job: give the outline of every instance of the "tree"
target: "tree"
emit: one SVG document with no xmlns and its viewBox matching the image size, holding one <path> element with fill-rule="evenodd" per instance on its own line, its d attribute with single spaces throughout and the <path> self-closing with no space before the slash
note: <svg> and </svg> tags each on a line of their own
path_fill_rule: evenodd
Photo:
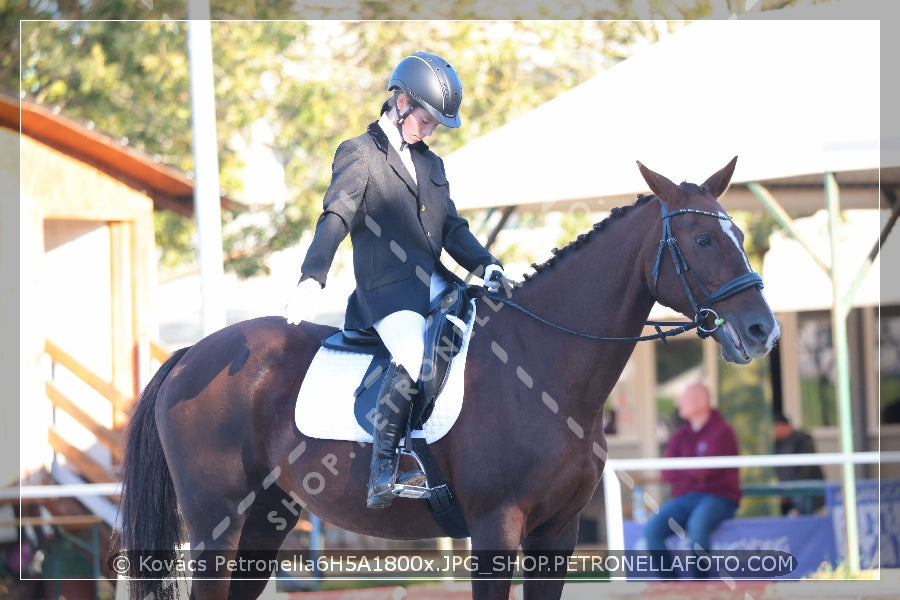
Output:
<svg viewBox="0 0 900 600">
<path fill-rule="evenodd" d="M 466 84 L 463 112 L 465 127 L 440 133 L 433 142 L 445 153 L 593 75 L 619 57 L 605 54 L 606 29 L 613 31 L 619 43 L 626 35 L 617 24 L 536 22 L 305 22 L 213 22 L 212 26 L 222 191 L 267 217 L 226 230 L 228 267 L 245 276 L 264 270 L 267 254 L 292 244 L 311 226 L 330 176 L 330 162 L 339 140 L 358 134 L 375 118 L 386 95 L 386 81 L 392 67 L 410 52 L 422 47 L 451 58 Z M 65 115 L 86 122 L 173 167 L 190 173 L 192 169 L 186 28 L 184 22 L 34 21 L 22 23 L 22 92 L 30 101 L 57 106 Z M 263 122 L 272 131 L 271 148 L 283 165 L 290 195 L 283 209 L 274 209 L 263 198 L 246 198 L 241 173 L 243 158 L 237 149 L 249 140 L 253 126 Z M 157 215 L 157 229 L 165 266 L 190 256 L 192 224 L 172 215 Z M 237 214 L 225 214 L 226 225 L 234 225 Z"/>
<path fill-rule="evenodd" d="M 294 244 L 312 225 L 330 176 L 330 162 L 339 141 L 363 131 L 365 124 L 377 118 L 390 69 L 408 53 L 422 48 L 447 57 L 458 69 L 465 85 L 462 129 L 444 130 L 429 141 L 441 155 L 549 100 L 629 55 L 636 44 L 647 44 L 681 23 L 667 22 L 662 31 L 649 21 L 467 21 L 357 20 L 335 21 L 218 20 L 211 24 L 222 192 L 252 208 L 252 216 L 224 213 L 227 267 L 246 277 L 264 270 L 268 254 Z M 189 77 L 185 21 L 186 1 L 163 0 L 124 3 L 95 0 L 90 2 L 32 1 L 0 6 L 0 29 L 8 35 L 0 52 L 0 88 L 30 101 L 53 106 L 71 118 L 85 122 L 179 170 L 192 173 Z M 494 3 L 490 9 L 464 0 L 434 9 L 420 3 L 363 1 L 357 5 L 314 11 L 314 7 L 285 0 L 248 8 L 244 2 L 229 0 L 210 7 L 213 19 L 283 18 L 304 15 L 338 18 L 482 17 L 485 11 L 505 17 L 586 16 L 554 1 L 528 7 L 510 2 Z M 271 132 L 270 147 L 284 170 L 288 198 L 282 207 L 266 198 L 248 197 L 242 173 L 245 157 L 242 151 L 261 124 Z M 193 259 L 193 223 L 169 213 L 157 214 L 157 246 L 163 250 L 161 265 L 167 267 Z M 648 16 L 693 17 L 708 13 L 709 1 L 694 1 L 674 10 L 650 1 L 645 8 Z M 628 3 L 616 1 L 590 11 L 589 17 L 610 19 L 638 16 Z M 445 14 L 427 14 L 427 10 L 445 10 Z"/>
</svg>

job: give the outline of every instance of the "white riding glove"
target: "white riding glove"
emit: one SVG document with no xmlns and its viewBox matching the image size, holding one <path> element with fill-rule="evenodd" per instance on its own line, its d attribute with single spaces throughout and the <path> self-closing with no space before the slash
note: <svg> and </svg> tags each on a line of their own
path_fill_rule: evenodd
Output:
<svg viewBox="0 0 900 600">
<path fill-rule="evenodd" d="M 498 293 L 501 287 L 512 287 L 513 283 L 507 276 L 501 266 L 494 264 L 490 264 L 485 268 L 484 277 L 484 286 L 490 293 Z"/>
<path fill-rule="evenodd" d="M 289 295 L 283 314 L 289 324 L 298 324 L 302 321 L 310 321 L 316 316 L 321 299 L 323 288 L 318 282 L 311 278 L 303 281 L 293 288 Z"/>
</svg>

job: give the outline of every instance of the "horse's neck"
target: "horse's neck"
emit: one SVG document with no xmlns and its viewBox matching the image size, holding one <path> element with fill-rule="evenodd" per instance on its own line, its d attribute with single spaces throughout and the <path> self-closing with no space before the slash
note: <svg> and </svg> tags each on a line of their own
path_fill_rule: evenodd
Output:
<svg viewBox="0 0 900 600">
<path fill-rule="evenodd" d="M 642 248 L 647 237 L 646 226 L 636 228 L 634 215 L 626 215 L 599 231 L 593 232 L 580 248 L 570 248 L 535 275 L 514 294 L 514 301 L 547 320 L 569 329 L 597 336 L 630 338 L 640 335 L 652 305 L 651 293 L 641 268 L 648 250 Z M 529 330 L 528 338 L 535 340 L 535 352 L 550 351 L 564 355 L 548 357 L 548 361 L 558 364 L 575 365 L 567 374 L 566 389 L 578 391 L 571 395 L 570 402 L 587 402 L 585 410 L 595 410 L 603 405 L 595 399 L 608 396 L 634 349 L 634 342 L 603 342 L 582 338 L 549 326 L 519 312 L 513 318 L 515 327 Z"/>
<path fill-rule="evenodd" d="M 552 321 L 570 328 L 606 337 L 625 337 L 637 335 L 646 319 L 652 304 L 651 294 L 641 268 L 646 254 L 644 239 L 648 237 L 646 226 L 634 227 L 637 215 L 630 214 L 610 223 L 603 230 L 592 232 L 580 247 L 568 248 L 537 273 L 515 293 L 515 300 Z M 632 208 L 633 213 L 640 209 Z"/>
</svg>

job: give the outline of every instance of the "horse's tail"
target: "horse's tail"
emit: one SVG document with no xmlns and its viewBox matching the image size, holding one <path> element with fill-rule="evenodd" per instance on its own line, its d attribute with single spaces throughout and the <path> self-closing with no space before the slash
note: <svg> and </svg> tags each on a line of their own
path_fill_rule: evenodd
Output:
<svg viewBox="0 0 900 600">
<path fill-rule="evenodd" d="M 134 600 L 152 597 L 158 600 L 174 599 L 178 587 L 172 579 L 162 580 L 169 575 L 164 572 L 149 572 L 144 565 L 157 564 L 156 560 L 171 561 L 176 558 L 176 549 L 182 538 L 182 523 L 173 482 L 164 454 L 155 420 L 155 410 L 158 392 L 163 382 L 188 349 L 184 348 L 177 351 L 163 363 L 141 394 L 127 428 L 122 469 L 121 537 L 120 544 L 123 552 L 114 559 L 113 569 L 129 577 L 130 598 Z"/>
</svg>

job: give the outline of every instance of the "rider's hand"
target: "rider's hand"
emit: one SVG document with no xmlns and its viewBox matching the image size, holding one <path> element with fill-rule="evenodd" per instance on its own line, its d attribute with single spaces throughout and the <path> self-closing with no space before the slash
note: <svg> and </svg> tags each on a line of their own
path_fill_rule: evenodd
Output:
<svg viewBox="0 0 900 600">
<path fill-rule="evenodd" d="M 509 279 L 501 266 L 495 264 L 491 264 L 486 267 L 484 274 L 484 286 L 490 293 L 498 293 L 501 287 L 509 289 L 513 286 L 513 282 Z"/>
<path fill-rule="evenodd" d="M 322 286 L 316 281 L 310 278 L 299 283 L 290 293 L 284 311 L 283 315 L 290 324 L 298 324 L 302 321 L 310 321 L 316 316 L 322 293 Z"/>
</svg>

